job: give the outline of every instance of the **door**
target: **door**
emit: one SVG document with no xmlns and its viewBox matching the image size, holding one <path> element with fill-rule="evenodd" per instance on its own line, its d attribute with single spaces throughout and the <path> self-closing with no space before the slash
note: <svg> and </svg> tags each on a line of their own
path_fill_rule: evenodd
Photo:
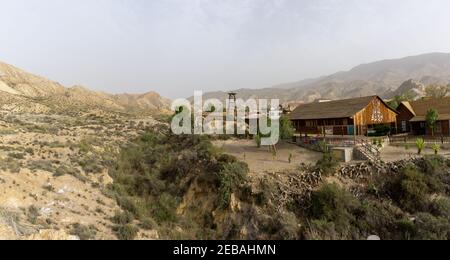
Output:
<svg viewBox="0 0 450 260">
<path fill-rule="evenodd" d="M 442 124 L 444 122 L 440 121 L 436 123 L 436 129 L 435 134 L 440 135 L 443 133 L 443 129 Z"/>
<path fill-rule="evenodd" d="M 348 135 L 354 135 L 355 134 L 355 130 L 354 132 L 355 129 L 354 126 L 348 126 Z"/>
</svg>

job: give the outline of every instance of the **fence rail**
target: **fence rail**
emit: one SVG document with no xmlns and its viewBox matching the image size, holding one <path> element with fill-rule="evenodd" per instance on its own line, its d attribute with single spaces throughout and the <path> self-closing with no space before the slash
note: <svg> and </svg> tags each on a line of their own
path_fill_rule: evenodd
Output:
<svg viewBox="0 0 450 260">
<path fill-rule="evenodd" d="M 425 142 L 426 143 L 433 143 L 450 144 L 450 136 L 417 136 L 405 135 L 402 135 L 398 136 L 390 136 L 388 141 L 392 144 L 410 143 L 414 143 L 416 142 L 418 138 L 422 138 Z"/>
<path fill-rule="evenodd" d="M 379 140 L 383 140 L 383 138 L 373 138 L 361 137 L 359 136 L 355 138 L 354 136 L 334 137 L 330 136 L 324 137 L 312 137 L 296 136 L 293 141 L 299 145 L 303 147 L 317 151 L 324 152 L 330 147 L 353 147 L 360 146 L 369 150 L 367 151 L 373 153 L 377 152 L 372 150 L 374 146 L 374 140 L 377 144 Z"/>
</svg>

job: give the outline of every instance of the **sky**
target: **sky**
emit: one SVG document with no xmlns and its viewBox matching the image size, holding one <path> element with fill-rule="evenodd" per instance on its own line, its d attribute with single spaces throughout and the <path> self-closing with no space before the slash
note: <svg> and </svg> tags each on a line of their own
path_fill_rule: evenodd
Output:
<svg viewBox="0 0 450 260">
<path fill-rule="evenodd" d="M 450 1 L 444 0 L 224 0 L 0 0 L 0 60 L 61 83 L 67 86 L 82 85 L 91 89 L 115 93 L 139 93 L 155 91 L 169 98 L 175 98 L 192 96 L 195 90 L 210 91 L 246 88 L 259 88 L 311 78 L 349 69 L 362 63 L 433 52 L 450 52 Z"/>
</svg>

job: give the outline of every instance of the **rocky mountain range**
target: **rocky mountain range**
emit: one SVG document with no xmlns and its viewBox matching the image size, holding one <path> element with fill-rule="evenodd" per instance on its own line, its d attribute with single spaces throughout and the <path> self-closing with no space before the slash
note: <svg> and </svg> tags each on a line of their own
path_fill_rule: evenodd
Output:
<svg viewBox="0 0 450 260">
<path fill-rule="evenodd" d="M 279 85 L 271 88 L 259 89 L 243 89 L 235 90 L 240 98 L 246 99 L 251 98 L 279 98 L 282 103 L 293 102 L 311 102 L 318 99 L 338 99 L 374 95 L 379 95 L 384 98 L 391 98 L 400 92 L 399 87 L 406 89 L 415 89 L 414 91 L 421 92 L 423 87 L 430 84 L 442 84 L 446 85 L 450 83 L 450 54 L 440 53 L 423 54 L 399 59 L 386 60 L 360 65 L 348 71 L 336 73 L 328 76 L 291 83 Z M 204 94 L 206 98 L 217 98 L 222 99 L 226 98 L 226 92 L 212 92 Z M 415 88 L 411 83 L 417 84 Z"/>
<path fill-rule="evenodd" d="M 92 91 L 85 87 L 81 86 L 75 86 L 68 88 L 56 82 L 34 75 L 8 64 L 0 62 L 0 109 L 18 112 L 31 112 L 40 113 L 44 112 L 68 110 L 75 108 L 80 109 L 101 109 L 119 112 L 163 110 L 169 107 L 170 101 L 154 92 L 150 92 L 142 94 L 110 94 L 102 92 Z"/>
</svg>

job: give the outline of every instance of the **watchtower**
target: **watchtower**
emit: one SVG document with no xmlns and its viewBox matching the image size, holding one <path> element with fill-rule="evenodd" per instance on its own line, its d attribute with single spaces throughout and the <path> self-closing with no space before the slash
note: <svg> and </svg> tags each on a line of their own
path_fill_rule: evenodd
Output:
<svg viewBox="0 0 450 260">
<path fill-rule="evenodd" d="M 228 104 L 227 111 L 236 111 L 237 109 L 237 97 L 236 99 L 237 93 L 231 92 L 229 93 L 228 92 L 229 97 L 228 100 Z"/>
</svg>

